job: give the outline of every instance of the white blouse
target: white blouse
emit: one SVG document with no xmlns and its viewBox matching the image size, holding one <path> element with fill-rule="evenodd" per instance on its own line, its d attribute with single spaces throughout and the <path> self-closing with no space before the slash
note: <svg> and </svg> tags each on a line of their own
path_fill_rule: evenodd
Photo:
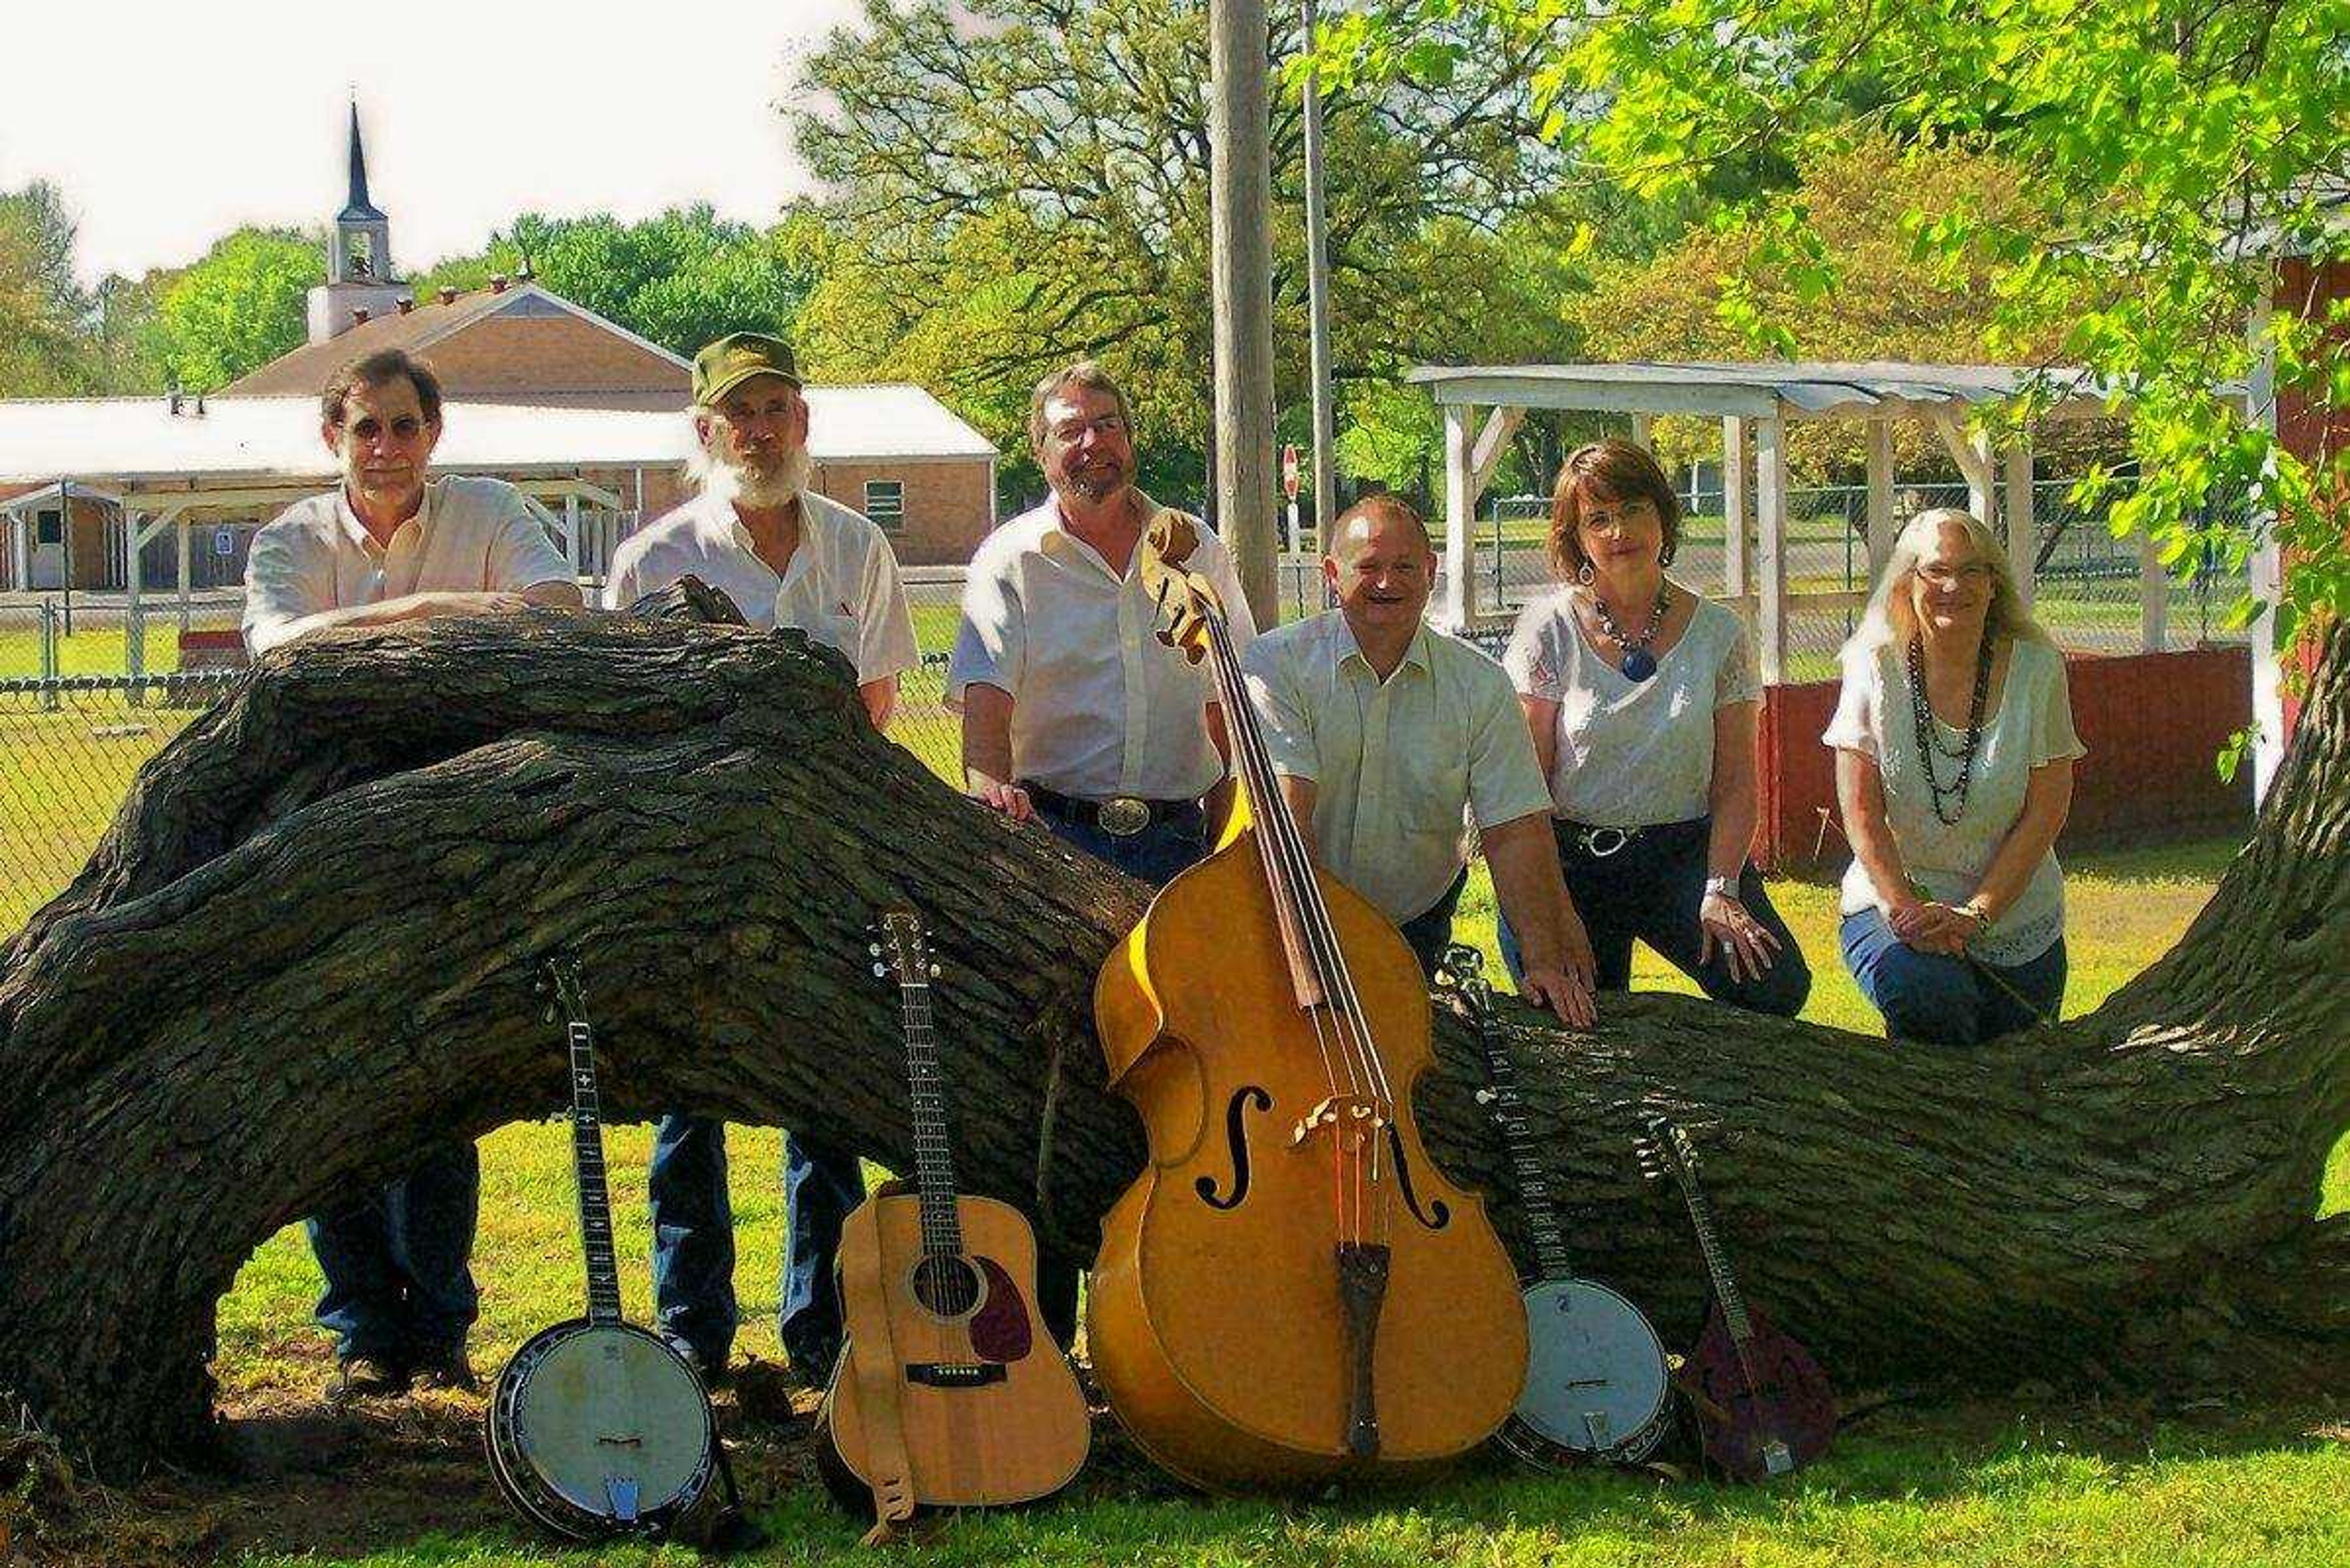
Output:
<svg viewBox="0 0 2350 1568">
<path fill-rule="evenodd" d="M 2073 724 L 2063 654 L 2046 642 L 2017 640 L 1997 710 L 1985 721 L 1964 806 L 1955 825 L 1937 817 L 1919 762 L 1905 650 L 1893 645 L 1846 656 L 1838 707 L 1823 739 L 1831 748 L 1858 752 L 1875 761 L 1882 779 L 1887 822 L 1905 870 L 1931 900 L 1956 904 L 1971 896 L 2022 811 L 2031 772 L 2043 764 L 2085 754 Z M 2013 905 L 1968 944 L 1973 956 L 2002 967 L 2025 963 L 2044 954 L 2063 935 L 2064 898 L 2061 869 L 2053 851 L 2045 854 Z M 1881 905 L 1866 870 L 1856 856 L 1842 882 L 1841 912 L 1846 915 Z M 1962 744 L 1965 733 L 1936 717 L 1932 721 L 1945 753 Z M 1946 754 L 1936 757 L 1936 778 L 1953 783 L 1958 763 Z"/>
<path fill-rule="evenodd" d="M 1646 680 L 1634 680 L 1587 643 L 1572 613 L 1571 588 L 1530 603 L 1522 611 L 1503 661 L 1521 696 L 1558 703 L 1555 730 L 1556 748 L 1550 781 L 1556 815 L 1585 826 L 1631 828 L 1694 820 L 1710 813 L 1714 759 L 1715 713 L 1721 707 L 1758 701 L 1761 691 L 1752 647 L 1741 617 L 1724 606 L 1700 597 L 1689 625 Z"/>
</svg>

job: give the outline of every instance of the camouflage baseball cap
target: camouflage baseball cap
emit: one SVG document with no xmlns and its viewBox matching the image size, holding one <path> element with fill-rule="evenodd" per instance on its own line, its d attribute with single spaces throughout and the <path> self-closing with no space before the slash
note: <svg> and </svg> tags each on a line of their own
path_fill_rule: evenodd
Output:
<svg viewBox="0 0 2350 1568">
<path fill-rule="evenodd" d="M 711 406 L 736 385 L 760 375 L 776 375 L 796 388 L 802 385 L 790 345 L 776 337 L 750 332 L 731 333 L 704 347 L 695 357 L 692 374 L 692 400 L 697 405 Z"/>
</svg>

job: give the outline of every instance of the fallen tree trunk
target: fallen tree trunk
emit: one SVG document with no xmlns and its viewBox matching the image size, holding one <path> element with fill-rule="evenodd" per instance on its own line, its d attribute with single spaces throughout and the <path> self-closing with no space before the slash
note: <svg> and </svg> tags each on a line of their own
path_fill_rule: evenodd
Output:
<svg viewBox="0 0 2350 1568">
<path fill-rule="evenodd" d="M 1106 1094 L 1089 1018 L 1094 971 L 1144 907 L 1145 890 L 1103 866 L 964 801 L 866 724 L 844 665 L 790 633 L 540 612 L 320 637 L 276 656 L 149 764 L 86 871 L 0 955 L 0 1384 L 111 1474 L 206 1444 L 215 1303 L 255 1246 L 348 1179 L 389 1177 L 432 1140 L 554 1112 L 566 1099 L 561 1044 L 532 988 L 546 954 L 582 954 L 614 1116 L 682 1106 L 801 1129 L 903 1168 L 911 1154 L 895 996 L 868 974 L 865 926 L 885 906 L 920 909 L 945 971 L 937 993 L 967 1188 L 1033 1204 L 1045 1129 L 1044 1241 L 1077 1257 L 1146 1153 L 1130 1111 Z M 1639 1186 L 1629 1141 L 1651 1109 L 1690 1124 L 1748 1286 L 1847 1384 L 1934 1378 L 1999 1388 L 2024 1376 L 2350 1387 L 2350 1222 L 2313 1220 L 2325 1157 L 2349 1119 L 2350 638 L 2335 631 L 2295 748 L 2249 847 L 2180 946 L 2093 1015 L 1967 1054 L 1903 1045 L 1661 996 L 1615 1002 L 1594 1035 L 1569 1035 L 1511 1004 L 1512 1041 L 1582 1266 L 1626 1288 L 1684 1340 L 1702 1308 L 1702 1276 L 1674 1198 Z M 1466 1029 L 1446 1016 L 1419 1109 L 1432 1153 L 1488 1192 L 1506 1238 L 1524 1242 L 1501 1147 L 1471 1096 L 1478 1055 Z"/>
</svg>

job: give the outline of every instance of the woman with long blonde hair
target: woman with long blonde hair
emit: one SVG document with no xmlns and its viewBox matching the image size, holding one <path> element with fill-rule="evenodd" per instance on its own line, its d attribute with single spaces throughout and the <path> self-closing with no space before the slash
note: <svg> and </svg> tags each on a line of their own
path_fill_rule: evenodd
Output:
<svg viewBox="0 0 2350 1568">
<path fill-rule="evenodd" d="M 1896 1037 L 1970 1045 L 2057 1015 L 2066 974 L 2062 873 L 2052 849 L 2070 805 L 2074 761 L 2085 753 L 2073 724 L 2063 656 L 2024 607 L 2005 549 L 1991 530 L 1966 511 L 1944 508 L 1919 513 L 1898 537 L 1860 626 L 1844 648 L 1841 701 L 1824 739 L 1835 752 L 1839 805 L 1855 858 L 1843 881 L 1841 942 L 1847 965 Z"/>
</svg>

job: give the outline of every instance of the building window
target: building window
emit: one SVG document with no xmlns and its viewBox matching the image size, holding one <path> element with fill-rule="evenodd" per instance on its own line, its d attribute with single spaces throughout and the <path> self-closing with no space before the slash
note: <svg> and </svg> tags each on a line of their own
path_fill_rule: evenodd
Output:
<svg viewBox="0 0 2350 1568">
<path fill-rule="evenodd" d="M 63 541 L 62 514 L 59 510 L 44 508 L 36 512 L 36 542 L 38 546 L 59 546 Z"/>
<path fill-rule="evenodd" d="M 899 481 L 869 481 L 865 483 L 863 510 L 869 520 L 885 530 L 894 531 L 900 527 L 904 520 L 904 483 Z"/>
</svg>

